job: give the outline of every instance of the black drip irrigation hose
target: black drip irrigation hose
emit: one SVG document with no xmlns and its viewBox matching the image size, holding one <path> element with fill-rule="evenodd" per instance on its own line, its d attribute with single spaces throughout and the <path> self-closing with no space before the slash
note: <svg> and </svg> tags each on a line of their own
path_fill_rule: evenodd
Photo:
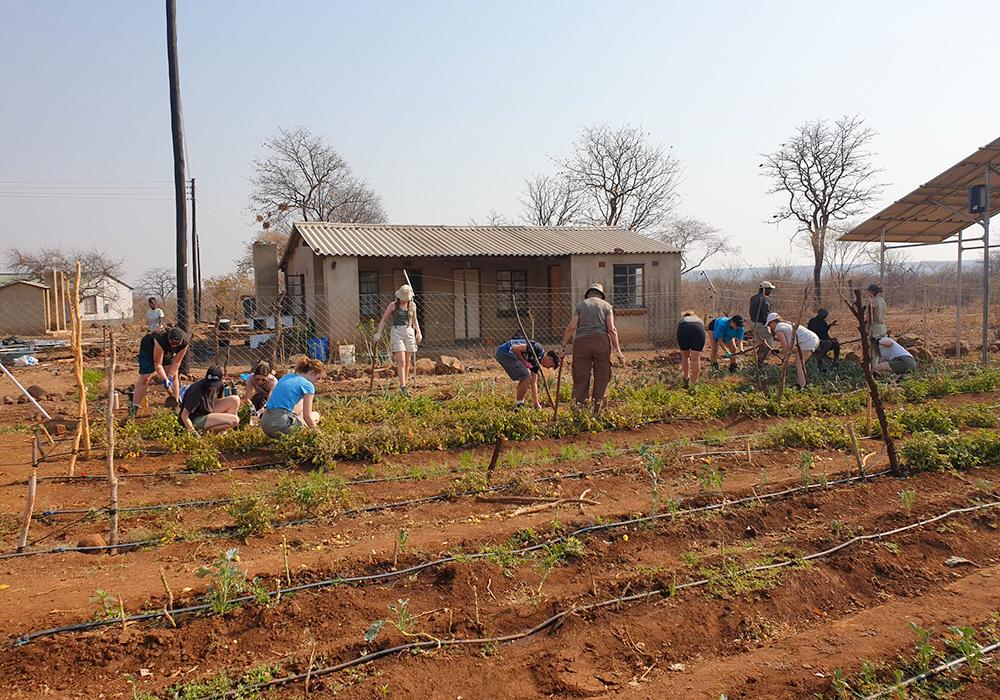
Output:
<svg viewBox="0 0 1000 700">
<path fill-rule="evenodd" d="M 876 700 L 891 694 L 898 694 L 899 690 L 924 680 L 928 679 L 964 664 L 969 660 L 969 655 L 963 655 L 916 675 L 899 682 L 889 687 L 868 696 L 863 700 Z M 1000 648 L 1000 641 L 987 646 L 980 646 L 976 655 L 983 655 L 988 654 Z"/>
<path fill-rule="evenodd" d="M 857 475 L 827 482 L 826 486 L 817 483 L 787 488 L 779 491 L 744 497 L 739 499 L 679 510 L 674 513 L 664 513 L 583 527 L 547 541 L 511 551 L 512 555 L 523 555 L 540 551 L 571 538 L 613 529 L 723 509 L 727 506 L 731 507 L 782 499 L 796 494 L 888 475 L 887 470 L 868 475 Z M 276 590 L 268 593 L 270 598 L 297 592 L 323 589 L 348 584 L 360 585 L 414 575 L 426 570 L 455 562 L 480 560 L 492 556 L 490 551 L 462 555 L 451 555 L 413 565 L 403 569 L 373 574 L 338 577 Z M 17 638 L 13 646 L 21 646 L 35 639 L 73 632 L 85 631 L 111 625 L 159 619 L 166 616 L 164 610 L 119 618 L 87 622 L 28 633 Z M 211 608 L 208 603 L 169 611 L 172 616 L 203 611 Z M 231 600 L 233 606 L 256 600 L 256 596 L 248 595 Z M 120 546 L 140 546 L 147 543 L 128 543 Z M 112 547 L 84 548 L 89 550 L 104 550 Z"/>
<path fill-rule="evenodd" d="M 331 674 L 349 668 L 370 663 L 380 658 L 406 651 L 461 646 L 507 643 L 535 635 L 542 631 L 555 626 L 568 617 L 626 603 L 641 601 L 656 597 L 671 597 L 681 590 L 704 586 L 710 583 L 710 579 L 703 578 L 663 588 L 657 588 L 644 592 L 614 598 L 562 610 L 528 629 L 502 636 L 466 639 L 458 638 L 412 642 L 372 652 L 338 664 L 255 684 L 240 687 L 239 691 L 229 690 L 209 696 L 205 699 L 222 700 L 232 697 L 234 693 L 269 689 Z M 805 561 L 811 561 L 827 557 L 861 542 L 888 537 L 931 524 L 957 515 L 1000 506 L 1000 500 L 991 503 L 951 510 L 933 517 L 902 527 L 869 535 L 857 536 L 833 547 L 795 559 L 747 568 L 736 572 L 736 576 L 790 567 Z M 942 670 L 957 665 L 967 658 L 963 657 L 938 667 Z M 865 699 L 870 700 L 883 696 L 888 690 Z M 1000 647 L 1000 642 L 982 651 Z M 895 687 L 916 682 L 915 678 Z"/>
<path fill-rule="evenodd" d="M 338 517 L 349 517 L 433 502 L 448 500 L 459 497 L 501 491 L 512 486 L 515 482 L 509 482 L 480 490 L 468 490 L 452 494 L 440 494 L 433 496 L 399 501 L 346 510 L 330 515 L 272 522 L 272 527 L 277 529 L 296 526 Z M 80 552 L 88 553 L 121 549 L 136 549 L 164 542 L 159 539 L 152 539 L 113 545 L 82 547 L 61 546 L 43 550 L 4 553 L 0 555 L 0 560 L 40 555 Z M 577 478 L 618 471 L 618 468 L 605 468 L 588 472 L 583 471 L 557 476 L 537 478 L 536 482 L 552 481 L 569 478 Z M 72 511 L 83 512 L 88 516 L 92 513 L 111 510 L 107 507 L 99 509 Z M 150 509 L 166 508 L 168 506 L 145 506 L 136 509 Z M 234 528 L 226 528 L 218 534 L 226 534 L 232 532 Z M 119 508 L 118 513 L 129 512 L 135 509 Z M 180 541 L 182 537 L 176 537 L 169 541 Z M 227 504 L 231 499 L 218 499 Z M 200 502 L 185 502 L 196 505 Z M 59 511 L 65 513 L 69 511 Z"/>
</svg>

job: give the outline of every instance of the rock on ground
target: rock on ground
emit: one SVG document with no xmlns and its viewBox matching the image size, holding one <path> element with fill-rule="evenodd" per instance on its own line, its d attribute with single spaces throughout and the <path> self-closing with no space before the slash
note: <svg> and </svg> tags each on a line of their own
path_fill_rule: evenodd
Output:
<svg viewBox="0 0 1000 700">
<path fill-rule="evenodd" d="M 459 359 L 452 356 L 441 355 L 435 366 L 435 373 L 441 375 L 457 374 L 465 371 L 462 363 Z"/>
<path fill-rule="evenodd" d="M 424 357 L 425 358 L 418 358 L 415 363 L 415 370 L 418 375 L 435 375 L 437 363 L 432 359 Z"/>
<path fill-rule="evenodd" d="M 32 385 L 27 388 L 27 392 L 34 398 L 38 400 L 46 399 L 50 393 L 47 390 L 38 385 Z"/>
<path fill-rule="evenodd" d="M 107 545 L 107 543 L 103 536 L 95 533 L 84 536 L 77 544 L 77 547 L 103 547 Z M 99 553 L 97 550 L 86 553 Z"/>
</svg>

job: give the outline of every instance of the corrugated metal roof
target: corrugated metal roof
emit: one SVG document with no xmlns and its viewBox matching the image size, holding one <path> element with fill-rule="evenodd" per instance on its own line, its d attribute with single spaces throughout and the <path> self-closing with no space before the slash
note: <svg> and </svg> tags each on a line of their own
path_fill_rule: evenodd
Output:
<svg viewBox="0 0 1000 700">
<path fill-rule="evenodd" d="M 18 284 L 22 284 L 31 286 L 42 289 L 50 289 L 47 285 L 37 282 L 29 280 L 21 279 L 17 280 L 13 280 L 5 283 L 0 283 L 0 289 L 12 286 Z"/>
<path fill-rule="evenodd" d="M 293 245 L 298 232 L 315 253 L 323 255 L 372 257 L 459 257 L 482 256 L 548 256 L 627 253 L 679 253 L 678 249 L 634 232 L 614 227 L 462 226 L 385 225 L 381 224 L 346 224 L 319 222 L 300 222 L 294 224 L 289 246 Z"/>
<path fill-rule="evenodd" d="M 1000 164 L 1000 138 L 968 156 L 928 182 L 855 227 L 839 239 L 846 241 L 880 242 L 884 234 L 885 242 L 906 243 L 938 243 L 944 241 L 976 223 L 979 218 L 968 213 L 968 187 L 984 182 L 985 169 Z M 992 185 L 989 206 L 991 217 L 1000 213 L 1000 188 Z"/>
</svg>

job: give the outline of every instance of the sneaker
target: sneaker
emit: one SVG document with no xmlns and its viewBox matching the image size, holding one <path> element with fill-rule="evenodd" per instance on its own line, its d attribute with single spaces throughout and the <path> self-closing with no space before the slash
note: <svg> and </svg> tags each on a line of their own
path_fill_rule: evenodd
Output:
<svg viewBox="0 0 1000 700">
<path fill-rule="evenodd" d="M 408 388 L 405 386 L 401 386 L 400 389 L 400 395 L 405 396 L 409 396 Z"/>
<path fill-rule="evenodd" d="M 687 389 L 690 385 L 689 378 L 685 377 L 683 380 L 683 388 Z"/>
<path fill-rule="evenodd" d="M 139 407 L 137 404 L 132 403 L 129 407 L 128 415 L 128 419 L 134 419 L 136 418 Z"/>
</svg>

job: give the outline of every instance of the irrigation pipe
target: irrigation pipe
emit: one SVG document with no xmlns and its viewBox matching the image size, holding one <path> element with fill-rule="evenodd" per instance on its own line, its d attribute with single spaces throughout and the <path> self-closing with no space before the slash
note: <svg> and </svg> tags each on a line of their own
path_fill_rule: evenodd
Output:
<svg viewBox="0 0 1000 700">
<path fill-rule="evenodd" d="M 928 670 L 866 697 L 865 700 L 875 700 L 884 697 L 901 689 L 930 678 L 944 672 L 963 664 L 969 660 L 969 655 L 963 655 Z M 987 654 L 1000 648 L 1000 641 L 985 647 L 980 646 L 978 652 L 981 655 Z"/>
<path fill-rule="evenodd" d="M 626 603 L 657 597 L 672 597 L 678 591 L 708 585 L 711 579 L 703 578 L 664 588 L 656 588 L 648 591 L 568 608 L 557 613 L 528 629 L 506 635 L 484 638 L 463 639 L 459 638 L 414 642 L 377 651 L 328 667 L 309 670 L 308 675 L 313 678 L 330 674 L 352 667 L 367 664 L 379 658 L 408 650 L 431 649 L 453 646 L 508 643 L 534 635 L 557 624 L 568 617 Z M 1000 506 L 1000 500 L 991 503 L 965 508 L 950 510 L 937 516 L 902 527 L 870 535 L 854 537 L 834 547 L 808 555 L 802 558 L 742 569 L 732 575 L 744 575 L 793 566 L 803 561 L 811 561 L 830 556 L 860 542 L 883 538 L 935 523 L 943 519 L 966 513 Z M 248 686 L 241 686 L 239 691 L 263 690 L 285 685 L 304 679 L 307 674 L 296 674 Z M 235 691 L 227 691 L 207 697 L 217 699 L 231 698 Z M 942 666 L 948 668 L 964 661 L 967 657 L 962 657 Z M 883 696 L 882 692 L 865 700 Z M 917 680 L 912 679 L 898 687 Z M 1000 647 L 997 643 L 993 648 Z"/>
<path fill-rule="evenodd" d="M 573 537 L 676 517 L 721 510 L 727 506 L 731 507 L 782 499 L 792 495 L 824 488 L 823 484 L 815 483 L 708 505 L 678 510 L 674 513 L 664 513 L 583 527 L 558 537 L 512 551 L 512 555 L 522 555 L 540 551 Z M 490 551 L 461 555 L 452 555 L 416 564 L 403 569 L 380 573 L 333 578 L 272 591 L 268 594 L 273 597 L 285 594 L 351 584 L 359 585 L 415 575 L 425 570 L 455 562 L 480 560 L 492 556 Z M 129 616 L 124 619 L 99 620 L 33 632 L 23 635 L 14 642 L 14 646 L 20 646 L 38 638 L 93 629 L 115 624 L 146 621 L 165 617 L 163 610 Z M 887 475 L 888 470 L 864 476 L 853 476 L 827 482 L 827 486 L 846 484 Z M 203 611 L 211 608 L 208 603 L 171 610 L 172 616 Z M 59 548 L 58 552 L 107 550 L 110 546 L 83 548 Z M 255 596 L 248 595 L 231 600 L 232 604 L 237 605 L 255 600 Z M 142 546 L 154 541 L 118 544 L 117 548 Z M 21 555 L 0 555 L 0 559 Z"/>
</svg>

